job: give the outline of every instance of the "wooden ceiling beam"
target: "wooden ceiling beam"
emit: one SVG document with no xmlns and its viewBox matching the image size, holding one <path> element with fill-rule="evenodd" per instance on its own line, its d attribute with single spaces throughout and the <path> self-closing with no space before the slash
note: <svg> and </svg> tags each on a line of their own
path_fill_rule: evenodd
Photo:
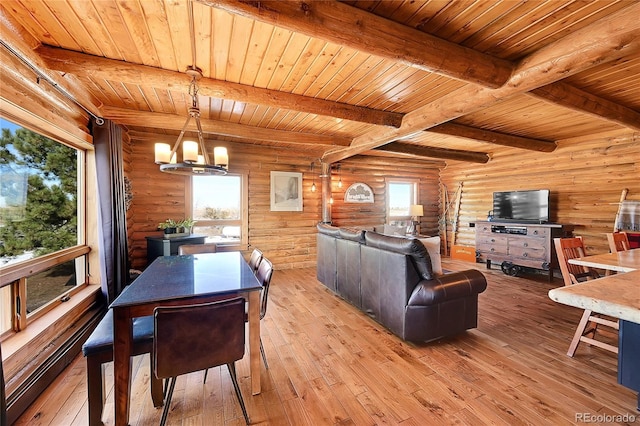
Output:
<svg viewBox="0 0 640 426">
<path fill-rule="evenodd" d="M 292 110 L 384 126 L 399 127 L 403 116 L 401 113 L 389 112 L 285 92 L 256 87 L 209 78 L 203 78 L 198 81 L 200 95 L 211 97 Z M 187 74 L 168 70 L 90 55 L 53 47 L 42 46 L 35 50 L 49 68 L 64 73 L 68 73 L 81 77 L 89 76 L 96 78 L 138 85 L 140 84 L 165 90 L 177 90 L 187 93 L 190 80 Z"/>
<path fill-rule="evenodd" d="M 634 110 L 592 94 L 563 82 L 557 82 L 533 90 L 528 93 L 530 96 L 571 109 L 571 110 L 587 114 L 616 123 L 634 130 L 640 131 L 640 113 Z"/>
<path fill-rule="evenodd" d="M 467 85 L 413 111 L 404 116 L 402 126 L 398 129 L 375 129 L 355 138 L 348 148 L 329 150 L 323 157 L 323 161 L 332 163 L 402 138 L 407 137 L 438 125 L 491 106 L 508 98 L 547 85 L 605 62 L 615 60 L 640 50 L 640 9 L 640 3 L 634 3 L 617 12 L 592 23 L 532 53 L 522 60 L 507 83 L 498 89 Z"/>
<path fill-rule="evenodd" d="M 294 132 L 257 127 L 203 118 L 201 116 L 201 122 L 204 133 L 253 140 L 296 144 L 338 146 L 347 146 L 351 139 L 304 133 Z M 102 109 L 103 117 L 122 125 L 133 127 L 145 127 L 181 131 L 188 116 L 132 110 L 105 106 Z M 191 120 L 190 127 L 187 131 L 197 132 L 195 122 Z"/>
<path fill-rule="evenodd" d="M 543 152 L 551 152 L 555 150 L 557 146 L 554 141 L 550 141 L 524 137 L 467 126 L 450 122 L 438 125 L 427 130 L 429 132 L 441 134 L 495 144 L 503 146 L 513 147 L 528 150 Z"/>
<path fill-rule="evenodd" d="M 33 51 L 38 42 L 29 34 L 24 29 L 20 24 L 16 23 L 12 16 L 5 11 L 0 5 L 0 30 L 1 36 L 0 43 L 6 50 L 16 57 L 34 72 L 33 80 L 40 79 L 40 74 L 59 92 L 66 92 L 74 103 L 95 116 L 99 117 L 101 103 L 92 98 L 74 79 L 70 79 L 50 71 L 43 60 Z"/>
<path fill-rule="evenodd" d="M 369 53 L 417 68 L 467 82 L 471 82 L 487 87 L 496 88 L 502 86 L 509 78 L 514 68 L 512 63 L 445 40 L 337 1 L 271 1 L 267 2 L 224 0 L 195 0 L 201 3 L 262 22 Z"/>
<path fill-rule="evenodd" d="M 420 145 L 400 142 L 392 142 L 374 149 L 377 150 L 388 152 L 413 155 L 413 156 L 434 158 L 477 163 L 487 163 L 490 158 L 488 154 L 479 152 L 466 151 L 424 146 Z"/>
</svg>

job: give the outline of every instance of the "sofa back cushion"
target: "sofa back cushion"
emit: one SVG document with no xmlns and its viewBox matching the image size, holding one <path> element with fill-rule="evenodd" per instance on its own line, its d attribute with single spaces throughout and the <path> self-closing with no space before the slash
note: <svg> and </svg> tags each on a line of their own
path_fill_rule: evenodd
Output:
<svg viewBox="0 0 640 426">
<path fill-rule="evenodd" d="M 409 256 L 422 279 L 431 280 L 434 276 L 431 261 L 429 254 L 423 243 L 417 239 L 411 239 L 402 237 L 388 236 L 372 232 L 366 232 L 365 237 L 366 245 L 372 247 L 397 253 Z"/>
<path fill-rule="evenodd" d="M 338 237 L 339 233 L 339 228 L 331 225 L 322 223 L 318 223 L 317 226 L 319 233 L 327 235 L 334 237 Z"/>
<path fill-rule="evenodd" d="M 441 240 L 439 236 L 435 236 L 433 237 L 419 238 L 427 250 L 429 254 L 431 260 L 432 270 L 435 275 L 442 275 L 443 273 L 441 262 L 441 256 L 440 252 L 441 248 Z"/>
<path fill-rule="evenodd" d="M 338 234 L 341 239 L 352 241 L 359 243 L 364 243 L 365 239 L 364 237 L 365 231 L 361 229 L 355 228 L 339 228 Z"/>
</svg>

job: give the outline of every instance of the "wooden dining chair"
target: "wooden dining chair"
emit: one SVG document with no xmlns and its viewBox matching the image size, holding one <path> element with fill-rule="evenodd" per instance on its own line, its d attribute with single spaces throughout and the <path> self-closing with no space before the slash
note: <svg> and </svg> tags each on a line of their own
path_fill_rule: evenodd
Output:
<svg viewBox="0 0 640 426">
<path fill-rule="evenodd" d="M 582 236 L 568 238 L 554 238 L 554 243 L 559 264 L 565 285 L 572 285 L 577 284 L 585 280 L 599 278 L 598 274 L 590 268 L 583 266 L 570 264 L 567 260 L 586 256 Z M 585 310 L 573 336 L 567 355 L 573 357 L 580 342 L 584 342 L 591 345 L 616 353 L 618 353 L 618 347 L 595 339 L 598 325 L 602 325 L 617 330 L 619 329 L 618 319 L 613 320 L 589 310 Z"/>
<path fill-rule="evenodd" d="M 235 362 L 243 358 L 245 350 L 245 298 L 237 298 L 196 305 L 163 307 L 157 307 L 154 311 L 154 322 L 155 326 L 153 347 L 154 361 L 154 373 L 158 379 L 169 378 L 165 391 L 164 408 L 160 424 L 165 425 L 176 381 L 177 376 L 226 364 L 247 425 L 250 423 L 236 374 Z"/>
<path fill-rule="evenodd" d="M 616 232 L 614 233 L 607 233 L 607 237 L 611 253 L 616 253 L 621 251 L 625 251 L 630 249 L 630 245 L 627 233 L 625 232 Z"/>
<path fill-rule="evenodd" d="M 255 248 L 252 253 L 251 255 L 248 263 L 252 270 L 253 270 L 254 274 L 256 273 L 259 265 L 263 257 L 263 255 L 262 251 L 256 248 Z"/>
<path fill-rule="evenodd" d="M 181 255 L 197 254 L 204 253 L 214 253 L 217 251 L 217 247 L 215 243 L 204 243 L 202 244 L 185 244 L 178 247 L 178 254 Z"/>
</svg>

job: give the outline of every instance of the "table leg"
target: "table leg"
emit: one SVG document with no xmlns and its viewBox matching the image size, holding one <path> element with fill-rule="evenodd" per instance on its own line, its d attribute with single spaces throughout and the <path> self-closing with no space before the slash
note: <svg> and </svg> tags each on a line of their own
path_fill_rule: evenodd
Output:
<svg viewBox="0 0 640 426">
<path fill-rule="evenodd" d="M 129 416 L 130 388 L 131 370 L 130 354 L 132 353 L 133 332 L 132 327 L 132 321 L 127 308 L 114 308 L 114 344 L 113 348 L 114 352 L 114 390 L 115 422 L 116 426 L 124 426 L 128 424 Z"/>
<path fill-rule="evenodd" d="M 252 291 L 248 293 L 248 305 L 249 343 L 250 372 L 251 376 L 251 384 L 252 394 L 257 396 L 261 391 L 261 387 L 260 376 L 261 372 L 260 355 L 260 318 L 259 314 L 260 308 L 260 291 Z"/>
</svg>

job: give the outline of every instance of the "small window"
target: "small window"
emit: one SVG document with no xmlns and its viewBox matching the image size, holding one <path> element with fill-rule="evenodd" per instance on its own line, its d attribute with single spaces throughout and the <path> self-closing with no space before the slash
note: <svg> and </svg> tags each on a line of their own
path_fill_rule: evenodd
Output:
<svg viewBox="0 0 640 426">
<path fill-rule="evenodd" d="M 234 175 L 230 174 L 223 176 L 192 176 L 191 203 L 191 216 L 196 222 L 193 229 L 194 233 L 206 235 L 208 242 L 236 244 L 246 243 L 247 235 L 246 192 L 245 177 L 241 175 Z"/>
<path fill-rule="evenodd" d="M 417 183 L 413 181 L 387 181 L 387 223 L 394 224 L 410 220 L 410 206 L 413 204 L 418 204 L 417 195 Z"/>
</svg>

